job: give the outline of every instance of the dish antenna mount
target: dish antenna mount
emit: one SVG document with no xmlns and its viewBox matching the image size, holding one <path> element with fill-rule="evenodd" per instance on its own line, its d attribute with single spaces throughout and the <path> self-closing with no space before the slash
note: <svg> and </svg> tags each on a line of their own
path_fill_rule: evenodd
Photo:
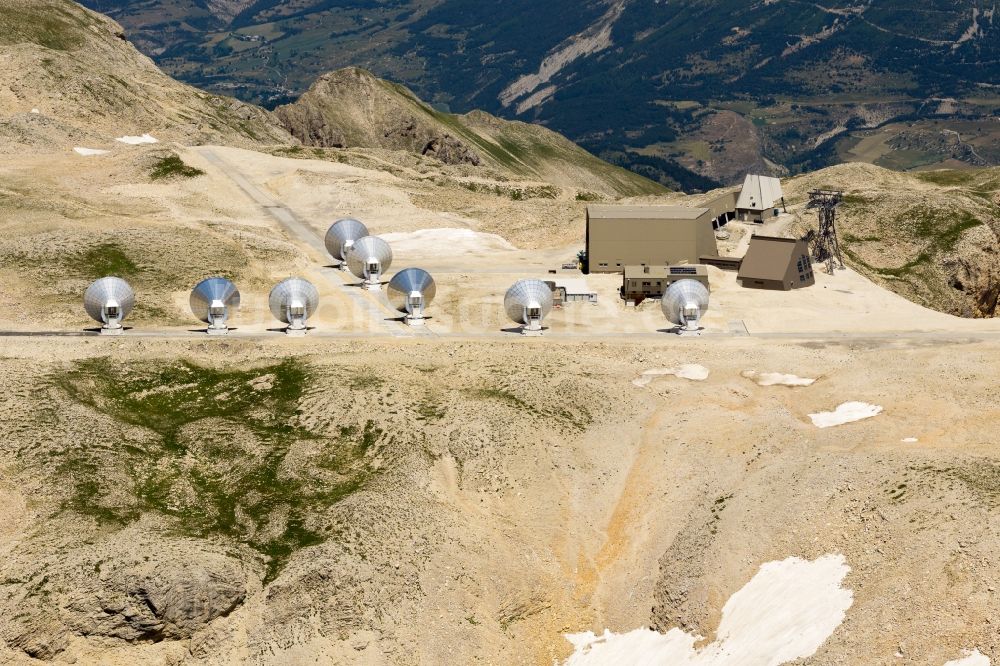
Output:
<svg viewBox="0 0 1000 666">
<path fill-rule="evenodd" d="M 97 280 L 89 286 L 84 295 L 84 307 L 89 316 L 96 321 L 102 324 L 100 333 L 104 335 L 111 335 L 120 334 L 124 331 L 122 323 L 134 307 L 135 299 L 134 291 L 126 281 L 117 277 L 105 277 Z"/>
<path fill-rule="evenodd" d="M 389 244 L 381 238 L 373 236 L 366 236 L 356 240 L 346 253 L 346 259 L 349 270 L 357 277 L 364 280 L 364 286 L 371 291 L 381 291 L 381 277 L 391 266 L 393 255 Z"/>
<path fill-rule="evenodd" d="M 319 302 L 319 295 L 315 286 L 303 278 L 291 277 L 276 285 L 269 294 L 269 308 L 273 316 L 280 321 L 288 325 L 284 331 L 289 335 L 305 335 L 307 331 L 306 320 L 316 312 Z"/>
<path fill-rule="evenodd" d="M 661 309 L 668 321 L 676 326 L 677 333 L 681 335 L 700 335 L 699 323 L 708 308 L 710 291 L 702 282 L 689 279 L 682 279 L 671 284 L 664 294 L 661 300 Z"/>
<path fill-rule="evenodd" d="M 213 277 L 204 280 L 196 285 L 190 296 L 190 306 L 193 314 L 200 320 L 208 324 L 207 333 L 211 335 L 223 335 L 229 332 L 228 323 L 232 310 L 239 307 L 240 301 L 240 294 L 236 286 L 228 279 L 221 277 Z"/>
<path fill-rule="evenodd" d="M 388 297 L 393 307 L 398 311 L 406 314 L 405 320 L 408 325 L 419 326 L 425 323 L 424 312 L 434 299 L 436 292 L 436 285 L 431 275 L 425 270 L 418 268 L 406 268 L 395 275 L 390 281 L 388 287 Z"/>
<path fill-rule="evenodd" d="M 525 279 L 517 282 L 507 291 L 504 300 L 504 308 L 509 318 L 515 322 L 522 325 L 521 330 L 522 335 L 538 336 L 543 334 L 543 319 L 550 313 L 553 303 L 552 290 L 545 281 L 534 279 Z"/>
<path fill-rule="evenodd" d="M 331 225 L 325 237 L 325 245 L 328 252 L 334 259 L 340 261 L 341 270 L 348 270 L 346 259 L 347 253 L 357 240 L 370 235 L 367 227 L 360 221 L 354 218 L 343 218 Z"/>
</svg>

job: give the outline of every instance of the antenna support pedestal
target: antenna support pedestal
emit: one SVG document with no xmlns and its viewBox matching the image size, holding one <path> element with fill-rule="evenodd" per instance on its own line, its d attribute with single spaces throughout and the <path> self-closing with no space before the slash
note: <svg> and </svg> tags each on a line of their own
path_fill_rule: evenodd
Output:
<svg viewBox="0 0 1000 666">
<path fill-rule="evenodd" d="M 425 326 L 425 318 L 421 316 L 406 315 L 405 319 L 405 323 L 410 326 Z"/>
<path fill-rule="evenodd" d="M 306 336 L 307 332 L 307 328 L 304 327 L 300 328 L 294 328 L 290 326 L 285 329 L 285 334 L 292 337 L 301 337 Z"/>
<path fill-rule="evenodd" d="M 229 327 L 224 327 L 218 328 L 211 326 L 207 327 L 207 335 L 228 335 L 229 331 Z"/>
<path fill-rule="evenodd" d="M 119 326 L 115 327 L 109 327 L 105 326 L 100 329 L 100 335 L 106 335 L 110 336 L 117 335 L 121 335 L 124 331 L 123 327 Z"/>
<path fill-rule="evenodd" d="M 540 321 L 532 320 L 527 324 L 521 327 L 521 334 L 525 336 L 537 337 L 543 335 L 543 328 Z"/>
</svg>

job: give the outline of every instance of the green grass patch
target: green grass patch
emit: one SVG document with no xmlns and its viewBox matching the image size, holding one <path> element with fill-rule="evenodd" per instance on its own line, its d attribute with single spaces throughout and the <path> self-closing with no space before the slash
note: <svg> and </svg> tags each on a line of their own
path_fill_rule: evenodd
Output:
<svg viewBox="0 0 1000 666">
<path fill-rule="evenodd" d="M 177 154 L 171 154 L 160 159 L 156 162 L 150 172 L 150 177 L 154 180 L 158 180 L 174 178 L 192 178 L 204 175 L 205 172 L 197 168 L 187 165 Z"/>
<path fill-rule="evenodd" d="M 979 226 L 984 223 L 969 212 L 961 210 L 952 212 L 939 210 L 929 210 L 922 207 L 908 212 L 903 220 L 911 225 L 914 235 L 919 238 L 928 240 L 931 245 L 931 250 L 951 250 L 966 231 Z"/>
<path fill-rule="evenodd" d="M 114 276 L 127 279 L 136 276 L 140 269 L 128 255 L 122 246 L 114 242 L 107 242 L 87 249 L 78 254 L 69 256 L 67 260 L 67 267 L 72 271 L 87 279 L 92 280 L 107 276 Z"/>
<path fill-rule="evenodd" d="M 844 194 L 841 201 L 846 205 L 851 206 L 861 206 L 873 203 L 872 200 L 864 196 L 856 194 Z"/>
<path fill-rule="evenodd" d="M 849 247 L 844 247 L 844 252 L 853 263 L 883 277 L 902 278 L 913 275 L 923 266 L 929 265 L 938 254 L 951 251 L 961 239 L 964 233 L 984 223 L 970 212 L 962 210 L 952 211 L 917 207 L 908 211 L 896 219 L 891 228 L 904 230 L 914 238 L 924 242 L 924 247 L 917 255 L 902 265 L 895 267 L 884 267 L 874 266 L 864 260 Z M 875 236 L 863 237 L 846 234 L 843 239 L 848 243 L 877 242 L 883 240 Z"/>
<path fill-rule="evenodd" d="M 506 389 L 497 387 L 487 387 L 473 390 L 469 392 L 472 397 L 482 400 L 494 401 L 503 404 L 519 413 L 549 419 L 556 423 L 569 426 L 575 430 L 582 431 L 593 422 L 593 418 L 589 411 L 581 406 L 577 406 L 573 409 L 568 409 L 559 404 L 546 405 L 539 407 L 528 402 Z"/>
<path fill-rule="evenodd" d="M 428 423 L 440 420 L 447 414 L 447 409 L 431 396 L 426 396 L 422 402 L 418 403 L 416 408 L 417 416 L 417 420 L 423 421 Z"/>
<path fill-rule="evenodd" d="M 976 179 L 980 172 L 973 170 L 936 170 L 916 173 L 915 176 L 921 181 L 942 186 L 957 186 L 969 184 Z"/>
<path fill-rule="evenodd" d="M 128 370 L 106 358 L 81 361 L 54 380 L 70 400 L 93 409 L 121 424 L 121 435 L 110 440 L 68 447 L 55 467 L 56 480 L 71 489 L 63 507 L 112 525 L 128 525 L 149 511 L 167 517 L 179 533 L 200 538 L 225 538 L 248 546 L 267 557 L 267 580 L 274 579 L 292 553 L 326 539 L 322 511 L 364 486 L 370 475 L 362 459 L 385 435 L 373 422 L 344 426 L 336 436 L 322 437 L 297 424 L 296 413 L 309 377 L 307 365 L 293 359 L 263 368 L 244 370 L 219 370 L 186 362 L 141 364 Z M 298 457 L 296 466 L 288 463 L 291 447 L 308 443 L 316 455 Z"/>
<path fill-rule="evenodd" d="M 36 44 L 56 51 L 69 51 L 81 46 L 88 37 L 88 29 L 96 23 L 80 8 L 66 9 L 54 7 L 30 8 L 27 3 L 22 3 L 18 6 L 4 9 L 0 14 L 0 44 L 17 44 L 27 42 Z"/>
<path fill-rule="evenodd" d="M 506 390 L 498 388 L 485 388 L 475 390 L 471 393 L 475 398 L 486 400 L 495 400 L 522 411 L 530 413 L 539 413 L 536 409 L 512 393 Z"/>
<path fill-rule="evenodd" d="M 541 186 L 526 185 L 526 186 L 509 185 L 493 183 L 484 183 L 469 181 L 457 181 L 461 187 L 473 192 L 484 193 L 517 201 L 522 201 L 532 199 L 546 199 L 553 200 L 558 197 L 559 191 L 556 187 L 547 185 Z"/>
</svg>

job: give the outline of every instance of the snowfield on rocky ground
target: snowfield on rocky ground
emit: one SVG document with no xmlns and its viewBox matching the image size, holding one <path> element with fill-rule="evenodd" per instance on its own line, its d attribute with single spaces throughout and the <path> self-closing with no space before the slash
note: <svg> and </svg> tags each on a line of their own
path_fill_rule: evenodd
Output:
<svg viewBox="0 0 1000 666">
<path fill-rule="evenodd" d="M 822 412 L 809 415 L 814 425 L 821 429 L 858 421 L 876 416 L 884 410 L 881 406 L 860 402 L 847 402 L 840 405 L 832 412 Z"/>
<path fill-rule="evenodd" d="M 78 155 L 85 156 L 95 156 L 107 154 L 110 152 L 106 150 L 88 148 L 84 147 L 75 147 L 74 150 Z"/>
<path fill-rule="evenodd" d="M 646 371 L 632 382 L 636 387 L 645 387 L 658 377 L 667 376 L 674 376 L 681 379 L 686 379 L 692 381 L 704 381 L 709 377 L 710 373 L 709 369 L 701 365 L 695 364 L 683 364 L 676 368 L 659 368 Z"/>
<path fill-rule="evenodd" d="M 765 564 L 748 584 L 734 594 L 724 606 L 716 640 L 702 648 L 694 647 L 701 637 L 675 628 L 663 635 L 644 628 L 620 635 L 606 631 L 601 637 L 589 632 L 567 636 L 577 649 L 564 666 L 773 666 L 811 656 L 841 624 L 853 602 L 853 592 L 841 586 L 850 569 L 842 555 L 828 555 L 811 562 L 795 557 Z"/>
<path fill-rule="evenodd" d="M 135 136 L 128 135 L 116 138 L 115 140 L 122 143 L 130 145 L 157 144 L 158 140 L 151 135 L 147 133 L 146 134 Z"/>
<path fill-rule="evenodd" d="M 760 386 L 764 387 L 771 386 L 805 387 L 810 386 L 816 382 L 816 379 L 800 377 L 796 375 L 773 372 L 768 372 L 760 373 L 751 370 L 743 373 L 744 377 L 752 380 Z"/>
</svg>

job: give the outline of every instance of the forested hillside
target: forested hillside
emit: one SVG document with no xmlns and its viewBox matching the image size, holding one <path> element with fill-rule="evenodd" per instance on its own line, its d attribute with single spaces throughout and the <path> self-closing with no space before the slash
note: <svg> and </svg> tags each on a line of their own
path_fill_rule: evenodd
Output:
<svg viewBox="0 0 1000 666">
<path fill-rule="evenodd" d="M 903 170 L 933 164 L 981 166 L 1000 162 L 995 123 L 934 127 L 933 120 L 960 122 L 990 119 L 1000 107 L 1000 29 L 993 6 L 980 0 L 853 0 L 828 6 L 794 0 L 751 4 L 738 0 L 585 0 L 578 2 L 447 0 L 214 0 L 89 0 L 88 4 L 125 24 L 130 38 L 168 70 L 186 81 L 271 106 L 296 98 L 323 72 L 354 64 L 404 84 L 443 110 L 462 112 L 478 107 L 506 117 L 541 122 L 609 159 L 697 190 L 738 179 L 747 170 L 795 172 L 841 161 L 868 161 Z M 871 131 L 888 125 L 888 137 Z M 915 127 L 895 126 L 898 121 L 917 122 Z"/>
</svg>

